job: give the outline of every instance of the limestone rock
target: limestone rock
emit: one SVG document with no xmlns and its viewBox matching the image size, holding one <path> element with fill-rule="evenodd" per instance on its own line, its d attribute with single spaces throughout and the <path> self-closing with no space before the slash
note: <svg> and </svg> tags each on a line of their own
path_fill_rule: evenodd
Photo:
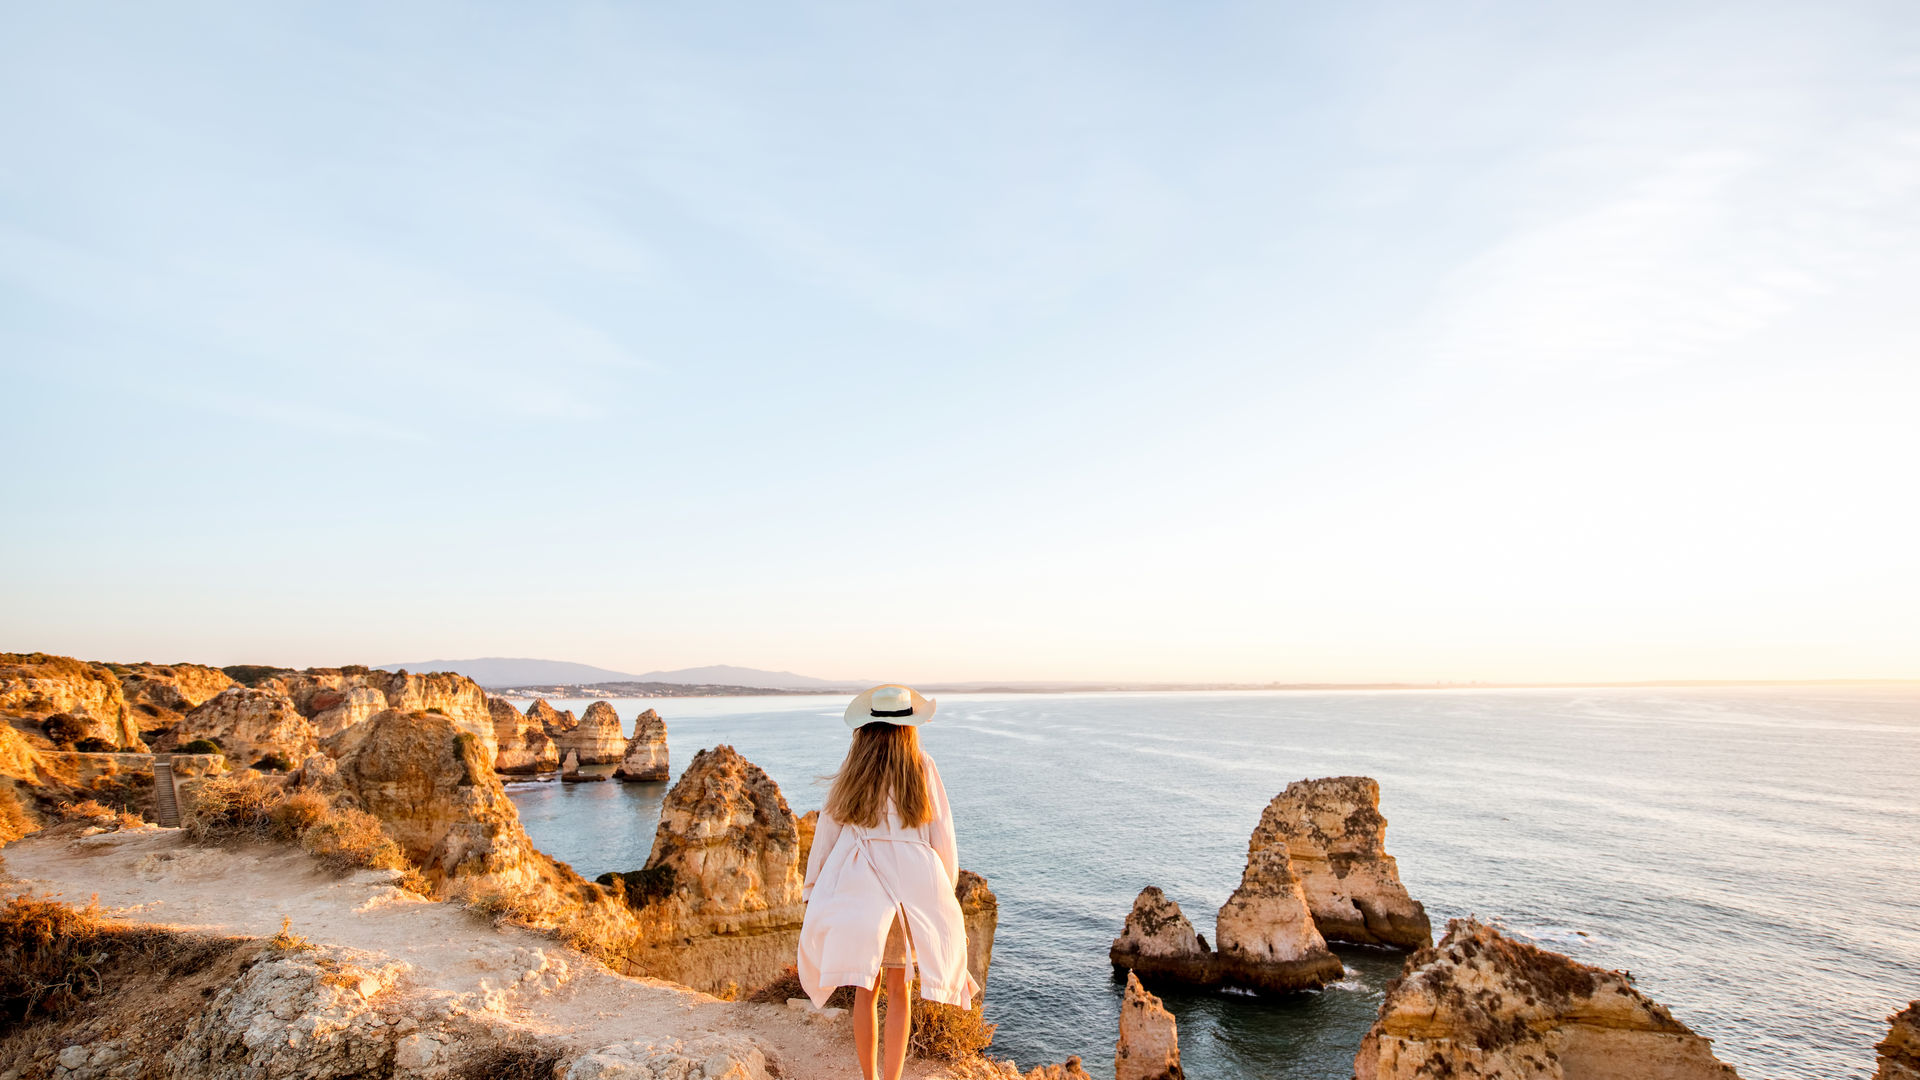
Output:
<svg viewBox="0 0 1920 1080">
<path fill-rule="evenodd" d="M 373 960 L 340 947 L 320 946 L 298 951 L 282 951 L 252 966 L 237 982 L 219 992 L 189 1027 L 183 1039 L 165 1054 L 169 1075 L 206 1080 L 329 1080 L 390 1074 L 398 1018 L 380 1009 L 380 995 L 392 989 L 407 965 Z"/>
<path fill-rule="evenodd" d="M 700 751 L 666 797 L 646 870 L 669 882 L 675 921 L 681 932 L 724 933 L 799 923 L 804 913 L 800 892 L 804 868 L 798 862 L 799 836 L 797 822 L 775 782 L 727 744 Z"/>
<path fill-rule="evenodd" d="M 1318 930 L 1325 939 L 1417 949 L 1431 944 L 1431 924 L 1422 905 L 1411 898 L 1398 876 L 1396 861 L 1384 849 L 1385 818 L 1379 813 L 1379 785 L 1368 777 L 1347 776 L 1295 781 L 1269 803 L 1249 841 L 1249 855 L 1268 847 L 1283 846 L 1290 856 Z"/>
<path fill-rule="evenodd" d="M 1920 1080 L 1920 1000 L 1915 1000 L 1906 1009 L 1889 1018 L 1890 1028 L 1887 1038 L 1877 1045 L 1878 1067 L 1873 1080 Z"/>
<path fill-rule="evenodd" d="M 233 680 L 220 669 L 194 664 L 159 665 L 140 663 L 115 668 L 132 721 L 140 730 L 144 739 L 151 744 L 157 735 L 178 725 L 184 714 L 233 685 Z"/>
<path fill-rule="evenodd" d="M 573 730 L 578 724 L 578 720 L 571 711 L 557 711 L 543 699 L 536 699 L 527 707 L 525 715 L 531 720 L 540 723 L 550 738 L 558 742 L 562 735 Z"/>
<path fill-rule="evenodd" d="M 1737 1080 L 1734 1070 L 1714 1058 L 1708 1039 L 1699 1036 L 1634 987 L 1623 973 L 1592 967 L 1507 937 L 1472 919 L 1454 919 L 1439 945 L 1413 953 L 1402 975 L 1388 986 L 1378 1017 L 1364 1039 L 1354 1065 L 1355 1080 L 1419 1080 L 1439 1076 L 1470 1076 L 1486 1080 Z"/>
<path fill-rule="evenodd" d="M 587 708 L 577 724 L 554 738 L 563 757 L 570 751 L 578 753 L 580 765 L 610 764 L 621 762 L 628 745 L 622 734 L 621 722 L 615 709 L 607 701 L 595 701 Z"/>
<path fill-rule="evenodd" d="M 1329 951 L 1308 910 L 1301 885 L 1284 848 L 1270 847 L 1250 854 L 1241 883 L 1216 916 L 1216 936 L 1221 964 L 1231 973 L 1227 976 L 1239 985 L 1266 990 L 1313 989 L 1340 978 L 1345 968 Z"/>
<path fill-rule="evenodd" d="M 1163 1006 L 1159 999 L 1145 990 L 1134 973 L 1129 972 L 1120 1016 L 1114 1068 L 1115 1080 L 1183 1080 L 1175 1019 Z"/>
<path fill-rule="evenodd" d="M 614 774 L 617 779 L 636 781 L 665 781 L 669 779 L 667 732 L 663 718 L 654 709 L 647 709 L 636 718 L 633 737 L 626 743 L 621 763 Z"/>
<path fill-rule="evenodd" d="M 68 715 L 78 721 L 76 739 L 98 738 L 118 749 L 143 752 L 148 749 L 131 717 L 118 678 L 105 666 L 43 653 L 0 653 L 0 714 L 43 721 L 55 715 Z"/>
<path fill-rule="evenodd" d="M 554 771 L 559 765 L 558 749 L 541 724 L 527 717 L 506 700 L 490 696 L 488 703 L 493 720 L 497 748 L 495 770 L 504 774 L 526 774 Z"/>
<path fill-rule="evenodd" d="M 800 842 L 798 859 L 803 871 L 809 861 L 812 847 L 819 820 L 820 811 L 816 809 L 808 812 L 797 820 Z"/>
<path fill-rule="evenodd" d="M 429 712 L 447 716 L 457 728 L 475 737 L 491 754 L 495 749 L 494 719 L 484 691 L 471 679 L 451 672 L 417 674 L 357 667 L 308 669 L 302 672 L 286 672 L 277 677 L 302 714 L 311 719 L 318 737 L 326 739 L 389 708 L 404 712 Z"/>
<path fill-rule="evenodd" d="M 960 871 L 955 893 L 961 908 L 968 946 L 968 968 L 983 993 L 987 983 L 998 917 L 997 898 L 982 875 L 964 868 Z M 810 830 L 806 845 L 811 845 Z"/>
<path fill-rule="evenodd" d="M 1064 1063 L 1037 1066 L 1023 1074 L 1015 1062 L 1009 1059 L 992 1059 L 982 1056 L 972 1056 L 947 1066 L 941 1071 L 930 1075 L 937 1080 L 1092 1080 L 1084 1069 L 1080 1057 L 1071 1055 Z"/>
<path fill-rule="evenodd" d="M 1112 942 L 1109 956 L 1116 965 L 1135 969 L 1142 963 L 1160 959 L 1188 961 L 1209 951 L 1177 904 L 1167 898 L 1159 887 L 1149 886 L 1141 891 L 1126 919 L 1121 936 Z"/>
<path fill-rule="evenodd" d="M 296 709 L 292 699 L 277 689 L 258 689 L 235 685 L 188 712 L 174 732 L 172 742 L 175 747 L 203 737 L 215 740 L 234 767 L 250 766 L 267 754 L 278 754 L 290 762 L 300 762 L 317 748 L 312 724 Z"/>
<path fill-rule="evenodd" d="M 47 767 L 40 754 L 23 734 L 11 725 L 0 721 L 0 777 L 31 784 L 43 783 L 48 775 Z"/>
<path fill-rule="evenodd" d="M 679 1039 L 635 1040 L 591 1050 L 571 1063 L 564 1075 L 565 1080 L 766 1080 L 776 1074 L 768 1068 L 767 1054 L 749 1038 L 714 1035 L 688 1042 Z"/>
</svg>

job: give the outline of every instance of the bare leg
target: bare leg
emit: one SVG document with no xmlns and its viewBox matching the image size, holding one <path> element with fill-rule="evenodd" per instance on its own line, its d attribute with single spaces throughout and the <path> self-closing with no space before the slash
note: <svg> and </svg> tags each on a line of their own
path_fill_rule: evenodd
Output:
<svg viewBox="0 0 1920 1080">
<path fill-rule="evenodd" d="M 863 1080 L 878 1080 L 878 1074 L 875 1069 L 875 1045 L 878 1034 L 875 988 L 855 987 L 852 1020 L 856 1053 Z"/>
<path fill-rule="evenodd" d="M 885 1038 L 885 1080 L 897 1080 L 901 1077 L 911 1030 L 911 1003 L 908 989 L 907 968 L 888 968 L 885 972 L 888 1001 Z"/>
</svg>

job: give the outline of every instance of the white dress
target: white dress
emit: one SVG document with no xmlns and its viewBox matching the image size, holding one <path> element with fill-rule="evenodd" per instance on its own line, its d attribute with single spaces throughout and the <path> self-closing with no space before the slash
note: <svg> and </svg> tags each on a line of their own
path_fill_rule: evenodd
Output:
<svg viewBox="0 0 1920 1080">
<path fill-rule="evenodd" d="M 967 967 L 967 942 L 962 913 L 954 892 L 960 872 L 948 796 L 932 758 L 924 756 L 933 818 L 925 825 L 906 829 L 889 800 L 883 825 L 875 828 L 840 824 L 822 810 L 807 866 L 802 894 L 807 903 L 798 949 L 797 967 L 802 986 L 817 1007 L 840 985 L 872 986 L 880 971 L 887 936 L 897 913 L 905 925 L 923 999 L 968 1008 L 980 989 Z"/>
</svg>

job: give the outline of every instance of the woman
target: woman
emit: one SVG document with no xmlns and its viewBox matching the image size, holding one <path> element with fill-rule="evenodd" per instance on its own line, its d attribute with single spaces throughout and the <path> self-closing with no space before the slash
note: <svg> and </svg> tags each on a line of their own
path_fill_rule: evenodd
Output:
<svg viewBox="0 0 1920 1080">
<path fill-rule="evenodd" d="M 901 685 L 871 688 L 854 699 L 844 715 L 854 739 L 822 809 L 801 892 L 807 903 L 796 963 L 802 986 L 817 1007 L 840 985 L 856 986 L 853 1022 L 856 1055 L 865 1080 L 877 1080 L 874 1066 L 877 1031 L 875 999 L 882 970 L 887 974 L 888 1011 L 885 1080 L 899 1080 L 910 1032 L 909 972 L 917 969 L 923 999 L 969 1008 L 979 988 L 967 967 L 967 946 L 962 914 L 954 892 L 959 873 L 954 830 L 946 793 L 935 763 L 920 750 L 916 727 L 932 717 L 936 703 Z"/>
</svg>

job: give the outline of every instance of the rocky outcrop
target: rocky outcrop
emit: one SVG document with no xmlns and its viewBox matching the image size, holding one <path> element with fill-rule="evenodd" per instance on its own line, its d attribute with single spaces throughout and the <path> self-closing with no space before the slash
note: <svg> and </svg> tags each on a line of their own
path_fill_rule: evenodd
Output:
<svg viewBox="0 0 1920 1080">
<path fill-rule="evenodd" d="M 1873 1080 L 1920 1080 L 1920 999 L 1909 1004 L 1907 1008 L 1889 1018 L 1890 1028 L 1887 1038 L 1877 1045 L 1878 1067 Z"/>
<path fill-rule="evenodd" d="M 220 669 L 194 664 L 159 665 L 141 663 L 129 665 L 109 665 L 118 677 L 131 719 L 149 744 L 178 725 L 184 714 L 233 685 L 233 680 Z"/>
<path fill-rule="evenodd" d="M 1396 861 L 1384 849 L 1385 819 L 1379 811 L 1379 785 L 1368 777 L 1347 776 L 1295 781 L 1269 803 L 1249 841 L 1249 856 L 1269 847 L 1285 847 L 1300 881 L 1318 931 L 1325 939 L 1415 949 L 1432 944 L 1431 927 L 1423 905 L 1412 899 L 1399 879 Z"/>
<path fill-rule="evenodd" d="M 317 740 L 311 724 L 298 710 L 290 697 L 279 690 L 232 686 L 187 713 L 173 733 L 170 748 L 177 748 L 197 739 L 213 739 L 235 767 L 250 766 L 268 755 L 278 755 L 291 764 L 300 762 L 316 750 Z"/>
<path fill-rule="evenodd" d="M 967 938 L 969 971 L 984 994 L 997 926 L 998 909 L 997 899 L 983 875 L 962 868 L 955 891 L 960 906 Z"/>
<path fill-rule="evenodd" d="M 1211 963 L 1211 952 L 1204 939 L 1197 934 L 1177 903 L 1167 899 L 1159 887 L 1149 886 L 1141 891 L 1126 919 L 1121 936 L 1110 945 L 1110 961 L 1116 966 L 1153 976 L 1162 975 L 1193 982 L 1212 982 L 1214 977 L 1197 970 L 1202 962 Z"/>
<path fill-rule="evenodd" d="M 667 881 L 675 926 L 682 933 L 731 933 L 799 923 L 804 911 L 800 895 L 803 869 L 798 860 L 799 834 L 796 819 L 774 780 L 727 745 L 721 745 L 698 753 L 664 801 L 652 851 L 645 869 Z"/>
<path fill-rule="evenodd" d="M 504 774 L 529 774 L 553 771 L 559 767 L 559 751 L 541 724 L 527 717 L 506 700 L 490 696 L 488 703 L 493 720 L 497 748 L 495 770 Z"/>
<path fill-rule="evenodd" d="M 117 677 L 106 666 L 43 653 L 0 653 L 0 715 L 45 722 L 56 717 L 71 718 L 58 725 L 67 743 L 97 738 L 115 749 L 142 751 L 148 749 L 132 719 Z"/>
<path fill-rule="evenodd" d="M 1273 992 L 1318 988 L 1338 979 L 1345 969 L 1316 932 L 1284 850 L 1270 849 L 1251 856 L 1239 886 L 1216 916 L 1219 951 L 1210 949 L 1204 937 L 1197 934 L 1177 904 L 1165 897 L 1160 889 L 1149 886 L 1138 895 L 1121 933 L 1110 945 L 1110 963 L 1146 977 L 1197 986 L 1228 985 Z"/>
<path fill-rule="evenodd" d="M 665 781 L 669 779 L 667 732 L 663 718 L 654 709 L 647 709 L 636 718 L 633 736 L 626 744 L 621 762 L 614 774 L 617 779 L 642 782 Z"/>
<path fill-rule="evenodd" d="M 1251 854 L 1240 885 L 1221 908 L 1216 918 L 1216 938 L 1224 979 L 1241 986 L 1261 990 L 1284 991 L 1318 987 L 1341 978 L 1344 968 L 1340 960 L 1331 954 L 1313 922 L 1298 878 L 1284 849 L 1268 848 Z"/>
<path fill-rule="evenodd" d="M 587 708 L 577 724 L 554 738 L 563 757 L 571 751 L 578 753 L 580 765 L 614 764 L 622 761 L 627 745 L 617 711 L 607 701 L 595 701 Z"/>
<path fill-rule="evenodd" d="M 1414 953 L 1402 975 L 1389 985 L 1376 1020 L 1363 1041 L 1354 1066 L 1355 1080 L 1410 1080 L 1462 1076 L 1502 1080 L 1737 1080 L 1734 1071 L 1713 1057 L 1710 1044 L 1632 986 L 1626 974 L 1593 967 L 1506 937 L 1476 920 L 1455 919 L 1440 944 Z"/>
<path fill-rule="evenodd" d="M 573 730 L 579 723 L 573 712 L 556 710 L 543 699 L 535 699 L 526 709 L 525 714 L 529 720 L 539 723 L 549 736 L 558 743 L 562 735 Z"/>
<path fill-rule="evenodd" d="M 991 1059 L 981 1055 L 964 1059 L 949 1066 L 933 1076 L 947 1080 L 1091 1080 L 1078 1056 L 1069 1057 L 1064 1063 L 1036 1066 L 1023 1074 L 1016 1063 L 1010 1059 Z"/>
<path fill-rule="evenodd" d="M 274 678 L 294 701 L 299 711 L 310 719 L 319 738 L 329 738 L 385 710 L 434 713 L 448 717 L 457 728 L 475 737 L 492 753 L 496 748 L 493 714 L 484 691 L 471 679 L 451 672 L 415 674 L 402 670 L 395 672 L 357 667 L 315 668 L 300 672 L 283 672 Z"/>
<path fill-rule="evenodd" d="M 1145 990 L 1134 973 L 1129 972 L 1120 1015 L 1114 1063 L 1115 1080 L 1183 1080 L 1175 1019 L 1163 1006 L 1159 999 Z"/>
<path fill-rule="evenodd" d="M 282 951 L 249 968 L 233 985 L 219 992 L 165 1056 L 170 1075 L 207 1080 L 260 1080 L 264 1078 L 326 1078 L 392 1075 L 399 1020 L 381 1007 L 381 996 L 392 990 L 407 964 L 358 956 L 348 949 L 308 947 L 295 951 Z"/>
<path fill-rule="evenodd" d="M 22 733 L 9 724 L 0 721 L 0 777 L 28 784 L 43 783 L 47 776 L 47 769 L 40 754 Z"/>
</svg>

